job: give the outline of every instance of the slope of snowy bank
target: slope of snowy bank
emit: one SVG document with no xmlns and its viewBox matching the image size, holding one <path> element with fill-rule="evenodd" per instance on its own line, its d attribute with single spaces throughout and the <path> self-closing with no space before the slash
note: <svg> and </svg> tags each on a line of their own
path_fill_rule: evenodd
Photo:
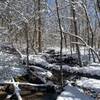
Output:
<svg viewBox="0 0 100 100">
<path fill-rule="evenodd" d="M 96 100 L 91 97 L 84 94 L 82 90 L 76 87 L 74 87 L 70 85 L 66 86 L 64 91 L 57 97 L 57 100 Z"/>
<path fill-rule="evenodd" d="M 77 85 L 85 88 L 93 90 L 98 93 L 100 93 L 100 80 L 92 79 L 87 78 L 83 77 L 82 76 L 81 80 L 78 80 L 76 81 Z"/>
</svg>

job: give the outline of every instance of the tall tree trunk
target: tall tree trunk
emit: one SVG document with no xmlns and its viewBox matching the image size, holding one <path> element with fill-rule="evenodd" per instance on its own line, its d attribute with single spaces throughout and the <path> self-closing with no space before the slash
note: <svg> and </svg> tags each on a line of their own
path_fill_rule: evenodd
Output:
<svg viewBox="0 0 100 100">
<path fill-rule="evenodd" d="M 60 32 L 60 69 L 61 73 L 60 71 L 61 75 L 61 86 L 63 90 L 63 77 L 62 64 L 62 55 L 63 43 L 63 34 L 62 30 L 60 17 L 59 14 L 58 1 L 56 0 L 55 1 L 57 13 L 58 21 Z"/>
<path fill-rule="evenodd" d="M 29 24 L 25 23 L 25 32 L 26 44 L 26 54 L 27 56 L 26 61 L 27 59 L 26 64 L 28 70 L 29 68 L 29 46 L 28 33 L 28 25 Z"/>
<path fill-rule="evenodd" d="M 74 48 L 74 44 L 71 43 L 72 41 L 73 43 L 74 38 L 71 36 L 69 36 L 70 40 L 69 39 L 70 43 L 70 50 L 71 54 L 72 55 Z M 73 33 L 73 22 L 74 21 L 70 20 L 70 33 Z M 70 8 L 70 17 L 72 17 L 72 5 Z"/>
<path fill-rule="evenodd" d="M 74 27 L 75 35 L 78 35 L 77 26 L 76 17 L 75 10 L 73 6 L 73 5 L 72 3 L 72 7 L 73 19 Z M 81 56 L 80 51 L 79 46 L 80 45 L 76 44 L 76 50 L 78 55 L 79 65 L 81 68 L 82 66 Z M 79 39 L 75 38 L 75 41 L 78 42 L 78 40 Z M 74 2 L 74 0 L 71 1 Z"/>
<path fill-rule="evenodd" d="M 100 26 L 100 21 L 97 9 L 95 1 L 94 0 L 94 6 L 96 15 L 97 21 L 98 19 L 99 28 Z"/>
<path fill-rule="evenodd" d="M 41 20 L 41 11 L 40 13 L 41 7 L 41 0 L 38 0 L 38 18 L 39 16 L 38 23 L 38 52 L 42 52 L 42 36 L 41 23 L 42 25 Z"/>
</svg>

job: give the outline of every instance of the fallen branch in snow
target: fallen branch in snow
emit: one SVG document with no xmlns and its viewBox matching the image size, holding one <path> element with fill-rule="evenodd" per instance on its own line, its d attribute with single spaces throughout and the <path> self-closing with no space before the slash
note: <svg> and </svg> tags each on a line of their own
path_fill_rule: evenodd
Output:
<svg viewBox="0 0 100 100">
<path fill-rule="evenodd" d="M 23 85 L 36 87 L 46 87 L 50 85 L 46 84 L 36 84 L 24 82 L 14 82 L 16 81 L 12 82 L 8 82 L 2 81 L 0 82 L 1 86 L 3 84 L 7 85 L 6 84 L 14 85 L 12 84 Z"/>
<path fill-rule="evenodd" d="M 19 92 L 21 92 L 21 90 L 20 90 L 18 86 L 22 86 L 20 88 L 24 88 L 24 85 L 26 87 L 27 86 L 28 87 L 29 85 L 29 90 L 36 90 L 38 92 L 39 91 L 43 92 L 47 92 L 47 91 L 50 92 L 55 92 L 56 90 L 54 89 L 58 87 L 58 85 L 48 83 L 44 84 L 36 84 L 24 82 L 15 82 L 13 79 L 13 82 L 9 81 L 11 82 L 7 81 L 8 82 L 4 81 L 2 81 L 1 80 L 0 85 L 13 85 L 14 87 L 16 96 L 20 98 L 19 94 L 20 96 Z M 31 89 L 30 87 L 31 85 Z M 48 91 L 48 90 L 49 90 L 50 91 Z M 19 100 L 20 100 L 20 99 L 19 98 Z"/>
<path fill-rule="evenodd" d="M 15 90 L 14 91 L 18 99 L 18 100 L 22 100 L 22 98 L 19 92 L 20 92 L 20 87 L 19 89 L 18 85 L 12 77 L 12 83 L 14 87 Z"/>
</svg>

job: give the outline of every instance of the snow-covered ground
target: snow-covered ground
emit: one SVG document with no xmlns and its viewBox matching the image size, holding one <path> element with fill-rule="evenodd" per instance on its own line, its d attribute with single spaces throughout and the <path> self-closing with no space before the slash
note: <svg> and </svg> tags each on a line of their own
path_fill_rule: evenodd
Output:
<svg viewBox="0 0 100 100">
<path fill-rule="evenodd" d="M 82 47 L 80 48 L 81 54 L 81 55 L 85 55 L 88 54 L 88 49 L 86 47 Z M 70 47 L 68 48 L 63 48 L 62 50 L 63 54 L 71 54 Z M 48 50 L 52 50 L 51 49 L 56 51 L 54 52 L 59 52 L 60 50 L 60 48 L 58 47 L 48 47 L 46 51 Z M 75 50 L 73 51 L 72 49 L 73 54 L 77 52 Z"/>
<path fill-rule="evenodd" d="M 19 58 L 11 54 L 6 53 L 2 52 L 0 52 L 0 81 L 4 80 L 8 80 L 12 77 L 20 76 L 26 73 L 26 71 L 24 67 L 19 63 Z"/>
<path fill-rule="evenodd" d="M 19 60 L 18 57 L 17 57 L 13 55 L 1 52 L 0 53 L 0 80 L 5 79 L 5 80 L 10 78 L 13 77 L 19 76 L 25 73 L 24 67 L 23 67 L 19 64 Z M 78 88 L 79 87 L 74 87 L 69 84 L 70 85 L 67 85 L 62 93 L 58 96 L 57 100 L 93 100 L 95 99 L 91 97 L 84 94 L 83 90 Z M 52 67 L 56 69 L 60 70 L 60 69 L 59 65 L 51 64 L 49 64 L 46 60 L 46 58 L 45 60 L 41 54 L 39 55 L 29 55 L 29 60 L 31 64 L 38 64 L 42 65 L 42 68 L 38 68 L 41 66 L 38 67 L 34 66 L 35 69 L 38 75 L 43 77 L 46 76 L 50 76 L 51 78 L 52 74 L 51 72 L 50 72 L 43 69 L 43 66 L 47 68 L 52 68 Z M 99 75 L 100 77 L 100 64 L 96 63 L 92 63 L 91 65 L 85 66 L 81 68 L 77 66 L 73 67 L 71 67 L 67 65 L 63 65 L 63 70 L 71 71 L 72 72 L 77 71 L 75 72 L 79 71 L 78 72 L 88 73 L 92 75 Z M 76 81 L 77 85 L 90 89 L 94 90 L 99 93 L 100 93 L 100 80 L 84 78 L 80 78 L 82 79 Z M 87 58 L 88 54 L 87 56 L 88 51 L 84 52 L 84 49 L 82 49 L 83 51 L 82 50 L 82 55 L 86 54 L 84 55 L 87 55 L 83 57 L 83 59 L 87 60 Z M 26 55 L 23 55 L 23 56 L 22 60 L 26 61 Z M 66 55 L 66 50 L 64 50 L 63 51 Z M 59 50 L 60 49 L 56 49 L 57 53 Z M 69 52 L 71 51 L 67 52 L 68 55 Z M 44 72 L 46 71 L 46 73 Z"/>
<path fill-rule="evenodd" d="M 95 99 L 91 97 L 84 94 L 83 90 L 78 88 L 79 87 L 74 87 L 70 85 L 68 85 L 67 87 L 66 85 L 64 92 L 62 92 L 60 96 L 58 96 L 57 100 L 95 100 Z M 88 90 L 94 91 L 95 98 L 100 92 L 100 80 L 88 78 L 82 77 L 81 79 L 76 81 L 76 84 L 81 87 L 83 88 L 90 89 Z M 86 73 L 90 73 L 94 75 L 95 74 L 96 74 L 100 75 L 100 64 L 94 63 L 93 62 L 90 66 L 82 68 L 82 70 L 85 74 L 86 71 Z M 74 70 L 78 70 L 78 68 L 74 67 Z M 100 100 L 100 98 L 98 99 L 96 100 Z"/>
<path fill-rule="evenodd" d="M 93 90 L 98 93 L 100 93 L 100 80 L 92 79 L 87 78 L 83 77 L 82 76 L 81 80 L 78 80 L 76 81 L 77 85 L 85 88 Z"/>
<path fill-rule="evenodd" d="M 57 97 L 57 100 L 95 100 L 95 99 L 91 97 L 84 94 L 82 90 L 76 87 L 70 86 L 72 85 L 68 85 L 64 88 L 66 89 Z"/>
</svg>

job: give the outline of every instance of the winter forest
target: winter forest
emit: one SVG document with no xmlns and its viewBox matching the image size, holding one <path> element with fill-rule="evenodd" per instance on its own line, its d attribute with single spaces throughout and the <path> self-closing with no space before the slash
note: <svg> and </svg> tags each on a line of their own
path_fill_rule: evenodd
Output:
<svg viewBox="0 0 100 100">
<path fill-rule="evenodd" d="M 0 0 L 0 100 L 100 100 L 100 0 Z"/>
</svg>

